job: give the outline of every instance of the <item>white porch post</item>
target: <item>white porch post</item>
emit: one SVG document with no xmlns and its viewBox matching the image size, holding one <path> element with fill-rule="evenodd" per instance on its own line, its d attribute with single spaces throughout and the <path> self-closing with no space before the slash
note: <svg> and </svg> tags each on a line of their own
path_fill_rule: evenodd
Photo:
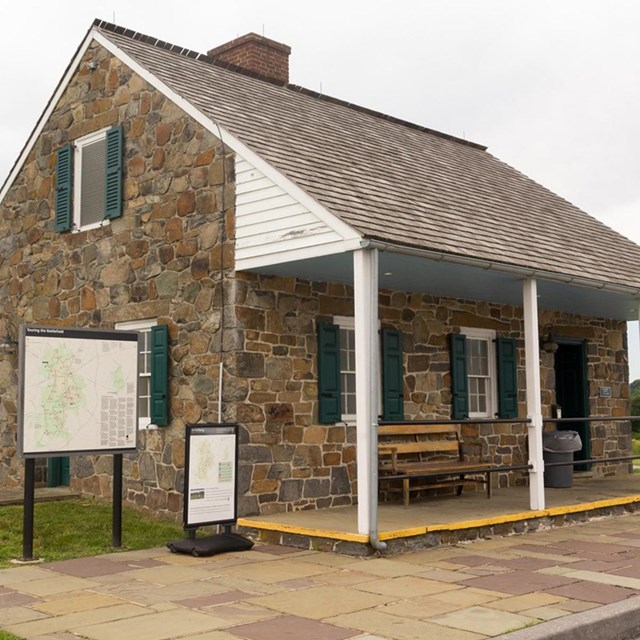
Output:
<svg viewBox="0 0 640 640">
<path fill-rule="evenodd" d="M 377 436 L 378 386 L 378 251 L 374 249 L 354 251 L 354 306 L 356 371 L 356 406 L 358 529 L 359 534 L 367 534 L 372 533 L 377 536 Z"/>
<path fill-rule="evenodd" d="M 526 279 L 523 283 L 523 293 L 526 375 L 527 416 L 531 421 L 528 427 L 529 463 L 533 466 L 529 474 L 530 498 L 530 509 L 535 510 L 545 509 L 545 500 L 543 476 L 544 470 L 542 439 L 542 417 L 538 321 L 537 284 L 535 279 Z"/>
</svg>

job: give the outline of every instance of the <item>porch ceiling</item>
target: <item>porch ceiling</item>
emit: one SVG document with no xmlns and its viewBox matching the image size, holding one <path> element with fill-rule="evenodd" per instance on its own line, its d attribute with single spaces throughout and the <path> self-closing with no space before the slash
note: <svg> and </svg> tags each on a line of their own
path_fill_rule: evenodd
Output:
<svg viewBox="0 0 640 640">
<path fill-rule="evenodd" d="M 379 289 L 414 292 L 446 297 L 473 300 L 482 300 L 496 303 L 522 306 L 522 283 L 524 276 L 487 268 L 430 259 L 420 256 L 380 251 L 379 258 Z M 587 316 L 610 318 L 618 320 L 637 320 L 640 297 L 636 294 L 546 280 L 541 276 L 536 276 L 539 308 L 543 310 L 568 312 Z M 315 281 L 322 281 L 353 284 L 353 256 L 348 252 L 261 267 L 255 270 L 268 275 L 289 276 Z"/>
</svg>

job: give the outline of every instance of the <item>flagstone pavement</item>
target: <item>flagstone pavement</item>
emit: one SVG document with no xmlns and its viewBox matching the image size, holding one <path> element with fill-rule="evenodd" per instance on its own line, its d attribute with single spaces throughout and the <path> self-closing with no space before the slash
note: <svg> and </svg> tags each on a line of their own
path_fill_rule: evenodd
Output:
<svg viewBox="0 0 640 640">
<path fill-rule="evenodd" d="M 0 628 L 31 640 L 75 640 L 79 637 L 94 640 L 161 640 L 179 638 L 191 640 L 423 640 L 434 636 L 441 640 L 472 640 L 498 636 L 509 631 L 621 601 L 640 594 L 640 515 L 632 515 L 562 528 L 386 557 L 362 558 L 259 544 L 249 551 L 199 558 L 175 554 L 160 548 L 0 570 Z"/>
</svg>

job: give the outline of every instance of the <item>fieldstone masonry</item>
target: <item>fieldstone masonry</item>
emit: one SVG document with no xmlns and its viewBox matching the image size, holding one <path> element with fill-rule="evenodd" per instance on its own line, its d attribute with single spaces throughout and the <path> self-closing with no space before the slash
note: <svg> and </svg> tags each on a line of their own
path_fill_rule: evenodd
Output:
<svg viewBox="0 0 640 640">
<path fill-rule="evenodd" d="M 353 314 L 353 290 L 348 286 L 234 272 L 234 174 L 232 154 L 219 141 L 95 42 L 86 53 L 0 208 L 0 333 L 15 336 L 17 324 L 28 323 L 112 328 L 117 322 L 152 318 L 170 327 L 170 425 L 141 432 L 139 454 L 124 456 L 125 499 L 134 505 L 176 518 L 181 517 L 185 454 L 185 424 L 198 422 L 236 421 L 240 424 L 239 513 L 244 515 L 352 504 L 356 490 L 356 446 L 354 425 L 318 425 L 316 322 Z M 400 329 L 404 337 L 406 418 L 449 418 L 451 407 L 448 334 L 464 327 L 486 327 L 519 342 L 520 415 L 525 415 L 523 324 L 521 308 L 382 290 L 379 297 L 381 325 Z M 124 207 L 122 217 L 91 231 L 59 234 L 54 231 L 55 150 L 67 142 L 116 123 L 124 126 Z M 587 339 L 591 415 L 626 415 L 629 406 L 625 323 L 543 312 L 540 325 L 551 324 L 558 335 Z M 17 353 L 0 353 L 0 486 L 21 484 L 22 462 L 16 458 Z M 526 462 L 526 426 L 501 424 L 462 427 L 465 440 L 484 443 L 489 458 L 498 465 Z M 111 457 L 85 456 L 71 458 L 72 487 L 90 495 L 111 496 Z M 629 425 L 611 422 L 591 427 L 594 456 L 630 452 Z M 553 354 L 542 353 L 543 404 L 547 416 L 554 399 Z M 521 474 L 502 475 L 497 481 L 502 487 L 527 481 Z M 217 407 L 220 362 L 223 367 L 222 407 Z M 599 386 L 612 386 L 612 398 L 598 398 Z M 595 467 L 593 473 L 609 473 L 629 466 Z"/>
<path fill-rule="evenodd" d="M 221 357 L 230 368 L 232 353 L 221 354 L 222 283 L 233 269 L 232 232 L 234 211 L 233 158 L 219 141 L 100 46 L 92 44 L 43 129 L 20 174 L 2 204 L 0 224 L 0 315 L 14 338 L 17 324 L 31 323 L 112 328 L 118 322 L 152 318 L 169 326 L 171 341 L 171 424 L 166 428 L 141 432 L 141 453 L 124 461 L 127 500 L 160 512 L 175 514 L 180 510 L 184 468 L 184 424 L 217 417 L 217 396 L 213 391 Z M 76 233 L 54 232 L 55 151 L 66 142 L 117 123 L 124 127 L 124 215 L 100 228 Z M 3 463 L 0 467 L 0 483 L 10 486 L 20 484 L 22 465 L 15 457 L 17 377 L 16 354 L 5 354 L 0 363 L 0 378 Z M 104 456 L 71 458 L 72 486 L 88 494 L 109 496 L 111 492 L 111 458 Z"/>
</svg>

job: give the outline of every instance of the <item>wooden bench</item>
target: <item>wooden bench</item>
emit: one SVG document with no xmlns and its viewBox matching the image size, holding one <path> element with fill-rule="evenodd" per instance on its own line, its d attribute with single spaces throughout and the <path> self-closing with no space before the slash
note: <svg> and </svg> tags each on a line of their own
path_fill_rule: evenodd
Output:
<svg viewBox="0 0 640 640">
<path fill-rule="evenodd" d="M 469 455 L 464 452 L 458 426 L 454 424 L 423 424 L 417 422 L 400 424 L 386 424 L 378 426 L 379 481 L 388 481 L 397 479 L 402 481 L 403 504 L 409 506 L 410 492 L 428 488 L 455 487 L 459 496 L 466 483 L 481 483 L 485 485 L 487 498 L 491 498 L 490 468 L 494 465 L 475 459 L 469 459 Z M 480 443 L 471 443 L 474 447 Z"/>
</svg>

